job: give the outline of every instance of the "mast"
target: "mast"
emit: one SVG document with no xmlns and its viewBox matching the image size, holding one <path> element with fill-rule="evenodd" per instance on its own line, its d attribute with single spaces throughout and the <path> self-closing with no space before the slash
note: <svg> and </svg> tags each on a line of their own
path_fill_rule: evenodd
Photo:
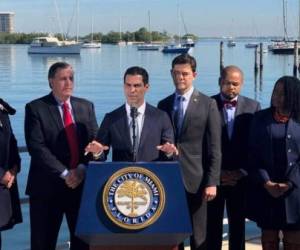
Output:
<svg viewBox="0 0 300 250">
<path fill-rule="evenodd" d="M 76 42 L 78 42 L 79 27 L 79 0 L 77 0 L 76 5 L 76 22 L 77 26 L 76 33 Z"/>
<path fill-rule="evenodd" d="M 284 41 L 288 40 L 287 29 L 287 11 L 286 0 L 283 0 L 283 19 L 284 35 Z"/>
<path fill-rule="evenodd" d="M 57 4 L 56 0 L 54 0 L 54 2 L 56 13 L 57 19 L 59 24 L 60 32 L 62 36 L 62 39 L 65 40 L 65 36 L 63 31 L 62 24 L 61 22 L 59 13 Z"/>
<path fill-rule="evenodd" d="M 148 25 L 149 39 L 149 43 L 152 43 L 152 36 L 150 26 L 151 26 L 150 21 L 150 12 L 148 9 Z"/>
</svg>

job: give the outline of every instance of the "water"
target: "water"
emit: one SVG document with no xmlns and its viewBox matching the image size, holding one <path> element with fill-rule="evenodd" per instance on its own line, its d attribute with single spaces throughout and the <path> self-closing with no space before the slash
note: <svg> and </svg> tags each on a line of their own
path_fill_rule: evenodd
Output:
<svg viewBox="0 0 300 250">
<path fill-rule="evenodd" d="M 154 105 L 162 98 L 173 92 L 172 80 L 170 74 L 171 62 L 175 55 L 166 55 L 158 51 L 137 51 L 136 46 L 119 47 L 112 45 L 103 45 L 101 49 L 95 50 L 82 50 L 80 56 L 32 55 L 27 55 L 27 45 L 0 45 L 0 96 L 6 100 L 17 109 L 17 114 L 11 118 L 12 125 L 20 147 L 25 145 L 23 128 L 24 120 L 24 108 L 26 103 L 50 92 L 47 80 L 47 74 L 49 66 L 56 61 L 66 61 L 74 66 L 75 72 L 75 95 L 88 99 L 95 104 L 97 119 L 100 123 L 105 113 L 121 105 L 124 101 L 123 88 L 123 73 L 130 66 L 138 65 L 146 68 L 150 76 L 150 89 L 146 96 L 147 101 Z M 245 82 L 243 87 L 242 94 L 260 101 L 263 107 L 268 107 L 272 88 L 275 82 L 281 75 L 292 74 L 293 56 L 283 56 L 268 54 L 264 54 L 264 69 L 262 81 L 255 84 L 254 71 L 254 49 L 244 49 L 245 42 L 237 42 L 236 48 L 228 48 L 224 45 L 224 55 L 225 65 L 234 64 L 242 68 L 245 74 Z M 212 95 L 218 92 L 219 60 L 219 40 L 200 41 L 191 53 L 197 60 L 197 69 L 198 75 L 195 81 L 195 87 L 208 95 Z M 23 206 L 24 223 L 17 226 L 12 230 L 3 233 L 3 250 L 23 250 L 29 248 L 29 240 L 28 205 Z M 22 171 L 18 177 L 21 196 L 24 197 L 24 193 L 29 163 L 28 153 L 22 155 Z M 59 236 L 62 242 L 68 237 L 62 232 Z"/>
</svg>

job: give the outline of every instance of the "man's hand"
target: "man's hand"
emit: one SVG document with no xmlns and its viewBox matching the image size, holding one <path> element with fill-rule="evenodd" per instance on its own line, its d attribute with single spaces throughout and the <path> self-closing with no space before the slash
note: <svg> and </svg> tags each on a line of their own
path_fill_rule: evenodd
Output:
<svg viewBox="0 0 300 250">
<path fill-rule="evenodd" d="M 270 181 L 267 181 L 264 185 L 265 188 L 272 197 L 277 198 L 281 196 L 286 192 L 290 189 L 289 188 L 288 184 L 284 183 L 278 183 Z"/>
<path fill-rule="evenodd" d="M 166 143 L 162 145 L 158 145 L 156 148 L 161 151 L 168 155 L 174 155 L 172 154 L 178 155 L 179 153 L 175 145 L 168 142 L 166 142 Z"/>
<path fill-rule="evenodd" d="M 15 175 L 16 175 L 15 171 L 12 171 L 8 170 L 8 172 L 7 170 L 0 181 L 1 184 L 5 185 L 8 189 L 11 188 L 11 187 L 13 184 L 15 180 Z"/>
<path fill-rule="evenodd" d="M 84 170 L 80 169 L 76 168 L 78 169 L 73 169 L 69 170 L 69 171 L 66 177 L 65 178 L 65 182 L 68 187 L 74 189 L 81 183 L 84 178 Z"/>
<path fill-rule="evenodd" d="M 108 150 L 109 148 L 108 146 L 104 145 L 99 142 L 95 140 L 94 140 L 88 144 L 85 148 L 85 155 L 89 153 L 97 154 L 101 154 L 104 150 Z"/>
<path fill-rule="evenodd" d="M 216 186 L 209 186 L 211 187 L 206 187 L 203 192 L 203 195 L 202 196 L 205 201 L 209 201 L 213 200 L 216 196 L 217 192 L 217 190 Z"/>
</svg>

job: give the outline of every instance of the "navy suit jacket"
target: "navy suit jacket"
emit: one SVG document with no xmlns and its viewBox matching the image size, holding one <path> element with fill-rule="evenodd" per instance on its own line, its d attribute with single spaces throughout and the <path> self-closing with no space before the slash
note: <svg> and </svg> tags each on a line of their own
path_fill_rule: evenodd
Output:
<svg viewBox="0 0 300 250">
<path fill-rule="evenodd" d="M 144 161 L 146 162 L 162 160 L 166 160 L 166 155 L 155 148 L 157 146 L 166 142 L 174 143 L 174 134 L 170 119 L 166 113 L 146 103 L 146 106 L 144 120 L 136 161 Z M 125 105 L 122 106 L 111 112 L 106 114 L 101 124 L 97 137 L 98 141 L 103 144 L 112 147 L 112 161 L 133 161 L 133 150 L 130 135 L 127 115 Z M 109 152 L 105 151 L 105 157 Z"/>
<path fill-rule="evenodd" d="M 231 138 L 229 138 L 227 130 L 227 126 L 224 118 L 223 109 L 223 103 L 220 94 L 218 94 L 211 97 L 216 100 L 218 107 L 220 115 L 222 128 L 222 163 L 221 170 L 233 170 L 242 169 L 246 168 L 246 164 L 248 156 L 248 143 L 249 133 L 251 122 L 254 116 L 254 113 L 260 110 L 260 104 L 256 101 L 243 96 L 239 95 L 235 113 L 233 132 Z"/>
<path fill-rule="evenodd" d="M 0 170 L 0 179 L 2 178 L 6 171 L 14 167 L 15 164 L 18 168 L 18 172 L 20 169 L 20 164 L 21 160 L 18 151 L 17 142 L 13 133 L 12 130 L 9 119 L 8 114 L 5 110 L 0 110 L 0 147 L 1 157 Z M 17 183 L 14 183 L 10 189 L 7 189 L 4 185 L 0 184 L 0 231 L 5 230 L 11 228 L 14 224 L 22 222 L 22 218 L 18 190 Z M 0 100 L 1 105 L 2 100 Z"/>
<path fill-rule="evenodd" d="M 274 122 L 271 109 L 269 108 L 256 113 L 251 127 L 250 140 L 249 165 L 248 170 L 253 183 L 249 192 L 249 206 L 248 217 L 258 222 L 263 221 L 273 213 L 268 201 L 273 198 L 267 192 L 263 186 L 263 185 L 270 177 L 271 181 L 275 170 L 274 167 L 272 145 L 271 127 Z M 286 147 L 286 155 L 287 163 L 284 180 L 292 184 L 292 188 L 285 194 L 284 198 L 286 217 L 287 223 L 297 223 L 299 226 L 300 218 L 300 124 L 292 119 L 290 119 L 287 126 Z"/>
<path fill-rule="evenodd" d="M 62 190 L 66 188 L 65 182 L 60 176 L 63 171 L 68 167 L 70 160 L 70 154 L 69 147 L 62 119 L 58 109 L 56 101 L 51 92 L 50 94 L 26 104 L 25 113 L 25 137 L 29 153 L 31 157 L 31 161 L 26 190 L 26 194 L 33 196 L 40 196 L 44 197 L 48 195 L 54 195 Z M 84 156 L 84 149 L 88 143 L 94 139 L 97 131 L 97 124 L 93 104 L 87 100 L 71 96 L 70 100 L 75 121 L 76 130 L 78 138 L 79 154 L 79 163 L 87 163 L 89 159 L 87 156 Z"/>
</svg>

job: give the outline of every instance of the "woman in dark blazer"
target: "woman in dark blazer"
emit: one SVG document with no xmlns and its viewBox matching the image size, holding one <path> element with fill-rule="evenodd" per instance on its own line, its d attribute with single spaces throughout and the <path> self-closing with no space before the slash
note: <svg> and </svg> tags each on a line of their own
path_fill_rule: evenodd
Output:
<svg viewBox="0 0 300 250">
<path fill-rule="evenodd" d="M 12 115 L 16 111 L 7 104 L 7 103 L 0 99 L 0 250 L 1 248 L 1 231 L 9 229 L 13 227 L 17 223 L 22 222 L 22 218 L 17 184 L 16 180 L 16 176 L 20 169 L 20 157 L 18 153 L 18 149 L 16 140 L 12 131 L 8 114 Z"/>
<path fill-rule="evenodd" d="M 296 78 L 288 76 L 284 76 L 277 80 L 274 87 L 271 99 L 271 107 L 256 113 L 252 125 L 250 135 L 250 150 L 249 167 L 248 171 L 250 178 L 250 182 L 248 196 L 248 218 L 253 219 L 262 230 L 262 244 L 263 250 L 279 250 L 279 231 L 282 231 L 284 248 L 286 250 L 293 250 L 300 249 L 300 81 Z"/>
</svg>

